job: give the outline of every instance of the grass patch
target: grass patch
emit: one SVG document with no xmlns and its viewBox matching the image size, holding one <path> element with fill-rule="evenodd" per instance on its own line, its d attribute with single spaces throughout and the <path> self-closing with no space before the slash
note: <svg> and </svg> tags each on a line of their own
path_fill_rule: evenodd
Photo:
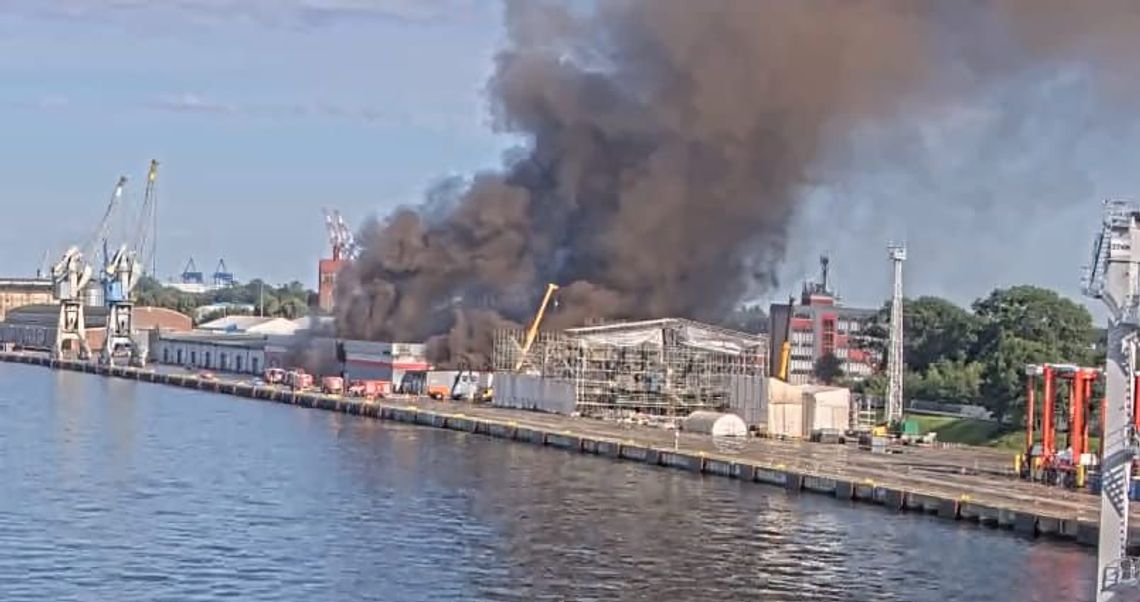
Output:
<svg viewBox="0 0 1140 602">
<path fill-rule="evenodd" d="M 918 421 L 920 433 L 925 434 L 932 431 L 937 433 L 937 440 L 943 442 L 989 447 L 1006 450 L 1023 451 L 1025 444 L 1025 431 L 1021 428 L 1004 428 L 996 422 L 975 419 L 940 416 L 909 414 L 905 419 Z M 1059 450 L 1068 447 L 1066 433 L 1057 433 L 1057 443 Z M 1099 437 L 1090 433 L 1089 445 L 1092 450 L 1099 450 Z M 1040 441 L 1040 432 L 1036 438 Z"/>
<path fill-rule="evenodd" d="M 936 433 L 938 441 L 979 446 L 988 446 L 1003 439 L 1003 435 L 1014 435 L 1003 431 L 1000 424 L 994 422 L 975 419 L 942 416 L 917 415 L 908 415 L 907 420 L 913 420 L 918 422 L 920 433 L 925 434 L 932 431 Z"/>
</svg>

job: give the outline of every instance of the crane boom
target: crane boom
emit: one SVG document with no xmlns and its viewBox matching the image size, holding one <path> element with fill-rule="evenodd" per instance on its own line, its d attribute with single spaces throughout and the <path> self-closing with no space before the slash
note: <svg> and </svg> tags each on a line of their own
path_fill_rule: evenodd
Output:
<svg viewBox="0 0 1140 602">
<path fill-rule="evenodd" d="M 787 307 L 787 314 L 785 334 L 784 338 L 781 344 L 777 377 L 784 382 L 789 382 L 790 352 L 790 341 L 792 334 L 792 320 L 794 312 L 795 297 L 790 297 Z"/>
<path fill-rule="evenodd" d="M 551 283 L 547 285 L 547 289 L 539 308 L 526 334 L 525 340 L 520 353 L 520 357 L 515 367 L 516 371 L 520 370 L 524 364 L 527 355 L 536 337 L 547 308 L 554 293 L 558 290 L 559 286 L 555 284 Z"/>
<path fill-rule="evenodd" d="M 127 176 L 120 176 L 115 187 L 102 218 L 96 228 L 91 239 L 87 243 L 80 251 L 84 257 L 91 257 L 94 252 L 101 241 L 105 241 L 110 232 L 111 224 L 122 199 L 123 191 L 127 181 Z"/>
</svg>

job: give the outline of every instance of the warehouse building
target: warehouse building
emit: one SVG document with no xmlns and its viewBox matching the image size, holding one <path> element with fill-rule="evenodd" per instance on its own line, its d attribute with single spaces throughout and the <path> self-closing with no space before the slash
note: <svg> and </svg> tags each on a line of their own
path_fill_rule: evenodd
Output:
<svg viewBox="0 0 1140 602">
<path fill-rule="evenodd" d="M 151 360 L 158 363 L 200 369 L 239 373 L 260 374 L 267 366 L 266 335 L 233 333 L 223 334 L 199 331 L 188 332 L 163 332 L 153 339 L 150 348 Z"/>
<path fill-rule="evenodd" d="M 814 369 L 816 361 L 828 354 L 834 355 L 839 361 L 845 376 L 856 379 L 866 378 L 875 371 L 878 359 L 857 344 L 862 331 L 879 313 L 876 309 L 856 308 L 843 306 L 839 297 L 828 286 L 828 260 L 825 256 L 821 259 L 822 275 L 820 282 L 805 283 L 798 304 L 792 304 L 789 324 L 789 304 L 771 304 L 769 312 L 769 369 L 771 374 L 778 373 L 781 348 L 790 331 L 789 383 L 806 384 L 814 381 Z"/>
<path fill-rule="evenodd" d="M 58 304 L 38 304 L 19 307 L 9 311 L 0 326 L 0 342 L 22 349 L 49 350 L 53 348 L 58 324 L 60 308 Z M 135 307 L 133 311 L 134 327 L 139 332 L 153 333 L 162 332 L 189 332 L 193 325 L 190 317 L 170 309 L 153 307 Z M 101 351 L 106 337 L 107 307 L 85 307 L 85 321 L 88 344 L 93 352 Z"/>
<path fill-rule="evenodd" d="M 52 281 L 46 279 L 32 278 L 2 278 L 0 282 L 0 321 L 4 320 L 8 311 L 22 306 L 49 304 L 53 301 Z"/>
</svg>

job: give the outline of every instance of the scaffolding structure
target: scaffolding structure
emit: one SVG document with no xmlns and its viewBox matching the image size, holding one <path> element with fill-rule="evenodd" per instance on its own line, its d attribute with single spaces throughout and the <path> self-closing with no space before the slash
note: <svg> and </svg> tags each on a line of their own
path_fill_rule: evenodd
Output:
<svg viewBox="0 0 1140 602">
<path fill-rule="evenodd" d="M 722 410 L 732 407 L 737 400 L 754 396 L 767 367 L 767 341 L 764 337 L 729 330 L 688 320 L 671 318 L 593 326 L 539 334 L 526 356 L 522 357 L 524 332 L 518 329 L 499 330 L 495 335 L 493 361 L 496 371 L 512 372 L 520 364 L 522 373 L 573 384 L 577 412 L 587 415 L 620 416 L 637 413 L 676 416 L 699 410 Z"/>
</svg>

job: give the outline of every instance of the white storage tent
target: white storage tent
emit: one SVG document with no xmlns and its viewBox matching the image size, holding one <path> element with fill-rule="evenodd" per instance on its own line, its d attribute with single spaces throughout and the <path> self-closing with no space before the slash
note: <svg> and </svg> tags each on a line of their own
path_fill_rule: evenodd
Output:
<svg viewBox="0 0 1140 602">
<path fill-rule="evenodd" d="M 744 437 L 748 435 L 748 428 L 743 419 L 734 414 L 705 411 L 695 411 L 683 420 L 682 427 L 683 431 L 711 435 L 717 437 Z"/>
</svg>

